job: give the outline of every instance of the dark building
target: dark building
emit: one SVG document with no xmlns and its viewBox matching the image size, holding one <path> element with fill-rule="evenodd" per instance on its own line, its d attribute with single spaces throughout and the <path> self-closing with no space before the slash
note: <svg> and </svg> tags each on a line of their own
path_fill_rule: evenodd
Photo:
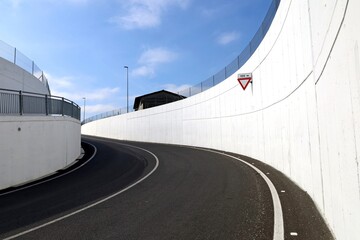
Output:
<svg viewBox="0 0 360 240">
<path fill-rule="evenodd" d="M 135 98 L 134 105 L 134 107 L 133 107 L 135 111 L 149 108 L 177 101 L 186 98 L 186 97 L 164 90 L 160 90 L 162 91 L 155 92 L 141 96 Z"/>
</svg>

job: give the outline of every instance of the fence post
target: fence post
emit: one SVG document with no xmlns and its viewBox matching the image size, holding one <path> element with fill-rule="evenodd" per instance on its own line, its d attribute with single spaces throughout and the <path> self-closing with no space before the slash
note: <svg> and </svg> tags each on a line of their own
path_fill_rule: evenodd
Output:
<svg viewBox="0 0 360 240">
<path fill-rule="evenodd" d="M 71 117 L 74 117 L 74 104 L 71 100 Z"/>
<path fill-rule="evenodd" d="M 62 98 L 62 116 L 64 116 L 64 98 Z"/>
<path fill-rule="evenodd" d="M 48 115 L 48 97 L 49 96 L 45 95 L 45 111 L 47 117 Z"/>
<path fill-rule="evenodd" d="M 14 49 L 14 64 L 16 64 L 16 55 L 17 51 L 15 47 Z"/>
<path fill-rule="evenodd" d="M 22 91 L 19 91 L 19 109 L 20 107 L 19 111 L 20 115 L 23 115 L 23 96 Z"/>
</svg>

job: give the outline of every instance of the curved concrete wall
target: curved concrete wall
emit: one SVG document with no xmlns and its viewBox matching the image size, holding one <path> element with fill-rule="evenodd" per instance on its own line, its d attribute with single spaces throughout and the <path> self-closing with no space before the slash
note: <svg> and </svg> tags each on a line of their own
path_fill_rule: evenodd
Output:
<svg viewBox="0 0 360 240">
<path fill-rule="evenodd" d="M 0 88 L 9 89 L 11 90 L 22 91 L 37 93 L 49 95 L 49 91 L 45 85 L 38 79 L 20 67 L 0 57 Z"/>
<path fill-rule="evenodd" d="M 360 224 L 360 168 L 359 164 L 360 144 L 360 54 L 359 48 L 360 0 L 330 0 L 326 1 L 310 0 L 304 1 L 282 0 L 270 30 L 257 50 L 238 73 L 253 72 L 253 87 L 243 91 L 237 82 L 237 73 L 215 87 L 193 97 L 167 105 L 91 122 L 82 126 L 82 133 L 92 135 L 119 139 L 188 145 L 214 148 L 244 154 L 263 161 L 282 171 L 310 194 L 338 239 L 353 239 L 357 237 Z"/>
<path fill-rule="evenodd" d="M 5 117 L 0 117 L 0 151 L 1 155 L 0 166 L 0 189 L 2 189 L 30 181 L 54 172 L 65 167 L 70 164 L 79 157 L 81 148 L 80 143 L 80 121 L 69 117 L 33 116 L 7 116 Z"/>
</svg>

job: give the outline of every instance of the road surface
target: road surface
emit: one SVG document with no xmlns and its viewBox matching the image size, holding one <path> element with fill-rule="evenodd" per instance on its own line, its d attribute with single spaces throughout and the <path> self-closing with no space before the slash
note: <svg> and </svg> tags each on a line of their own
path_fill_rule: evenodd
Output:
<svg viewBox="0 0 360 240">
<path fill-rule="evenodd" d="M 219 152 L 181 146 L 144 143 L 126 142 L 99 138 L 83 137 L 83 141 L 92 145 L 85 144 L 86 153 L 83 160 L 91 158 L 84 166 L 68 174 L 32 187 L 10 193 L 0 192 L 0 239 L 155 239 L 273 239 L 275 222 L 274 217 L 274 202 L 269 186 L 261 175 L 248 164 L 253 166 L 266 175 L 274 186 L 281 203 L 281 211 L 283 234 L 279 239 L 332 239 L 331 234 L 309 196 L 278 171 L 256 160 L 233 154 L 229 154 L 246 162 L 243 162 Z M 90 145 L 96 146 L 96 155 L 94 150 Z"/>
</svg>

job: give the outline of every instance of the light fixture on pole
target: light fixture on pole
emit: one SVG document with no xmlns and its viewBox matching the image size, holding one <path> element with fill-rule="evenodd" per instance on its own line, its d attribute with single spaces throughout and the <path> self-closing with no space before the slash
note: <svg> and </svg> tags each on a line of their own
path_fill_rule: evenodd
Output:
<svg viewBox="0 0 360 240">
<path fill-rule="evenodd" d="M 128 66 L 124 66 L 125 70 L 126 68 L 126 72 L 127 86 L 127 114 L 129 111 L 129 102 L 128 104 L 129 100 L 129 94 L 128 79 Z"/>
<path fill-rule="evenodd" d="M 83 97 L 84 103 L 83 116 L 83 121 L 85 124 L 85 109 L 86 103 L 86 99 L 87 98 Z"/>
</svg>

